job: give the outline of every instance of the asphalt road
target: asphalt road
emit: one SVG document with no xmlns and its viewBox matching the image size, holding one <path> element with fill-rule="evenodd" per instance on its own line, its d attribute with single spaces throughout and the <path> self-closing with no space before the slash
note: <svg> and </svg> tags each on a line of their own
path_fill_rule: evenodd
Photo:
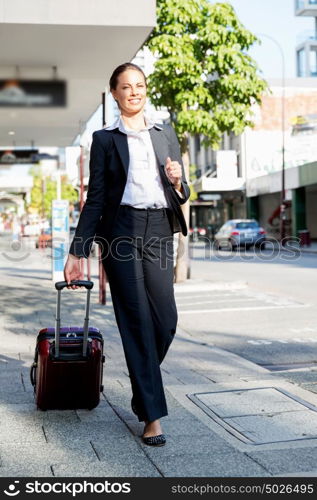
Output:
<svg viewBox="0 0 317 500">
<path fill-rule="evenodd" d="M 269 251 L 256 253 L 252 250 L 233 253 L 227 251 L 215 252 L 203 249 L 202 245 L 197 244 L 192 248 L 191 277 L 195 280 L 206 280 L 210 285 L 210 290 L 202 285 L 202 290 L 196 287 L 195 291 L 185 293 L 177 293 L 177 298 L 180 326 L 192 335 L 214 345 L 225 349 L 261 365 L 277 368 L 281 365 L 296 368 L 307 367 L 317 365 L 317 255 L 295 253 L 290 251 L 278 253 Z M 229 289 L 212 290 L 214 283 L 228 283 L 234 285 Z"/>
</svg>

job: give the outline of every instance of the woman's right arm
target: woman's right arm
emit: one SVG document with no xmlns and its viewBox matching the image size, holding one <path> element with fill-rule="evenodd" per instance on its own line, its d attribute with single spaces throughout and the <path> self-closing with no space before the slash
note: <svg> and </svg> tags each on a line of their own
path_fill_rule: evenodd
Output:
<svg viewBox="0 0 317 500">
<path fill-rule="evenodd" d="M 68 258 L 64 268 L 65 281 L 68 282 L 75 279 L 83 279 L 82 262 L 82 258 L 88 258 L 98 223 L 102 214 L 105 197 L 105 160 L 106 162 L 105 148 L 101 142 L 98 132 L 94 132 L 90 153 L 90 159 L 89 166 L 90 174 L 86 201 L 81 213 L 73 240 L 70 246 Z"/>
</svg>

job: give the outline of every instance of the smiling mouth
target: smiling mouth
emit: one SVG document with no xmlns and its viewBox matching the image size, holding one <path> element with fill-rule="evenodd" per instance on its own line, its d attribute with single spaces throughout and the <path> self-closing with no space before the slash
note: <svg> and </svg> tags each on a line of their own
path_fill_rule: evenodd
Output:
<svg viewBox="0 0 317 500">
<path fill-rule="evenodd" d="M 137 103 L 141 102 L 141 99 L 132 99 L 128 101 L 133 104 L 137 104 Z"/>
</svg>

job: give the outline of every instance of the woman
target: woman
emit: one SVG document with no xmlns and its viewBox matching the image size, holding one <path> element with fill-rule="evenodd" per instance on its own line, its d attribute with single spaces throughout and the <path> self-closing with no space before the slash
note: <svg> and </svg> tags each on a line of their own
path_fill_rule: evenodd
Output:
<svg viewBox="0 0 317 500">
<path fill-rule="evenodd" d="M 120 117 L 114 124 L 104 129 L 94 132 L 90 155 L 90 175 L 86 202 L 82 211 L 64 270 L 65 280 L 69 283 L 74 280 L 83 278 L 82 259 L 88 256 L 94 238 L 102 247 L 102 260 L 108 279 L 116 318 L 122 341 L 130 377 L 133 395 L 131 405 L 139 420 L 145 423 L 143 440 L 147 445 L 162 446 L 166 441 L 158 419 L 168 414 L 161 375 L 160 366 L 174 337 L 177 323 L 177 315 L 173 286 L 173 233 L 181 230 L 186 236 L 187 228 L 180 205 L 188 200 L 190 192 L 185 178 L 178 141 L 174 129 L 169 125 L 159 125 L 152 122 L 143 114 L 146 101 L 146 79 L 142 69 L 131 63 L 124 63 L 115 69 L 110 79 L 110 90 L 119 107 Z"/>
</svg>

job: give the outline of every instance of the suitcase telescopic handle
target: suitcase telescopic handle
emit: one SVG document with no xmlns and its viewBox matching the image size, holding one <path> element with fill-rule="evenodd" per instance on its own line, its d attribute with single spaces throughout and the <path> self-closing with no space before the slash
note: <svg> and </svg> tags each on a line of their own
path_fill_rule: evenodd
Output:
<svg viewBox="0 0 317 500">
<path fill-rule="evenodd" d="M 90 290 L 93 288 L 94 284 L 92 281 L 84 280 L 72 280 L 70 283 L 70 285 L 82 286 Z M 55 285 L 56 290 L 61 290 L 66 287 L 69 286 L 67 282 L 65 281 L 59 281 L 61 282 L 56 282 Z"/>
<path fill-rule="evenodd" d="M 83 336 L 83 356 L 86 356 L 87 353 L 89 316 L 90 298 L 90 292 L 94 285 L 92 281 L 80 280 L 74 280 L 70 282 L 70 285 L 84 286 L 87 290 L 87 295 L 85 317 L 84 321 Z M 60 330 L 61 319 L 60 318 L 61 294 L 62 289 L 68 286 L 67 281 L 55 282 L 55 287 L 57 291 L 56 316 L 55 327 L 55 357 L 59 357 Z"/>
</svg>

